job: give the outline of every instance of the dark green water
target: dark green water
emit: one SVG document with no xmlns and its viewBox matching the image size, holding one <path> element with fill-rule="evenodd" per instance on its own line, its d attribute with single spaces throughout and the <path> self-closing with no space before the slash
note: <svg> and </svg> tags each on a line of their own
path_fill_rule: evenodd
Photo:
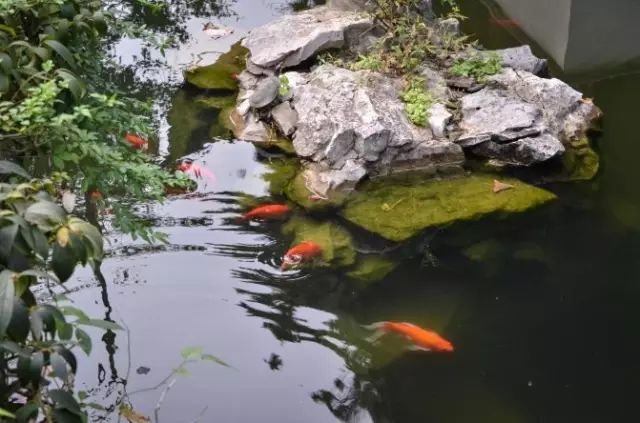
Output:
<svg viewBox="0 0 640 423">
<path fill-rule="evenodd" d="M 556 66 L 555 73 L 595 99 L 604 112 L 603 133 L 594 142 L 603 162 L 599 175 L 591 182 L 546 186 L 560 196 L 556 204 L 505 221 L 487 220 L 431 232 L 413 244 L 387 254 L 399 266 L 381 281 L 366 285 L 332 269 L 282 273 L 276 269 L 291 240 L 281 235 L 277 224 L 238 226 L 228 220 L 237 214 L 237 194 L 268 195 L 264 176 L 270 165 L 249 143 L 211 140 L 208 133 L 214 114 L 175 112 L 159 151 L 176 157 L 186 154 L 215 172 L 216 180 L 200 181 L 199 193 L 173 199 L 164 204 L 140 208 L 172 237 L 170 246 L 154 249 L 119 236 L 111 236 L 111 256 L 104 263 L 107 286 L 101 286 L 86 272 L 79 272 L 70 284 L 74 301 L 96 316 L 107 315 L 126 325 L 126 332 L 94 336 L 94 353 L 80 368 L 77 388 L 89 390 L 91 399 L 116 409 L 126 389 L 134 406 L 141 414 L 152 415 L 164 388 L 133 394 L 137 390 L 156 386 L 179 364 L 182 348 L 197 345 L 227 361 L 232 369 L 208 363 L 190 364 L 191 376 L 179 377 L 161 404 L 160 417 L 165 422 L 191 422 L 205 409 L 201 422 L 489 422 L 494 423 L 635 421 L 638 413 L 634 404 L 640 388 L 640 207 L 636 104 L 640 94 L 640 78 L 632 67 L 618 66 L 609 69 L 565 74 Z M 403 320 L 436 330 L 454 343 L 456 352 L 448 355 L 408 351 L 392 341 L 375 347 L 367 343 L 362 325 L 384 320 Z M 177 70 L 194 51 L 223 50 L 252 28 L 273 18 L 280 10 L 261 0 L 239 0 L 231 5 L 234 17 L 210 20 L 237 28 L 233 37 L 215 42 L 186 40 L 181 50 L 167 54 Z M 523 35 L 514 28 L 495 27 L 484 4 L 470 0 L 462 3 L 470 18 L 465 29 L 476 33 L 484 44 L 492 48 L 521 44 Z M 183 94 L 173 87 L 177 72 L 151 76 L 165 82 L 160 116 Z M 367 235 L 355 233 L 360 248 L 382 248 Z M 134 41 L 115 48 L 125 61 L 136 50 Z M 195 32 L 208 18 L 191 18 L 186 25 Z M 117 414 L 96 413 L 94 420 L 117 421 Z"/>
</svg>

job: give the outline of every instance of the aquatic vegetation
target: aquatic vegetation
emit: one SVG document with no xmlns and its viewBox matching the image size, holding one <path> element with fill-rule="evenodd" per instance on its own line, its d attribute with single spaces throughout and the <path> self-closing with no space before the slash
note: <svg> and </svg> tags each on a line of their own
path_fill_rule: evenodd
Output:
<svg viewBox="0 0 640 423">
<path fill-rule="evenodd" d="M 355 268 L 347 273 L 348 276 L 359 281 L 366 282 L 372 282 L 382 280 L 392 271 L 397 267 L 398 263 L 379 255 L 368 255 L 358 259 Z"/>
<path fill-rule="evenodd" d="M 450 73 L 456 76 L 467 77 L 472 77 L 481 82 L 485 81 L 490 76 L 497 74 L 502 70 L 502 66 L 500 58 L 495 52 L 484 54 L 474 54 L 471 56 L 462 60 L 457 61 L 450 69 Z"/>
<path fill-rule="evenodd" d="M 588 137 L 586 136 L 572 143 L 563 156 L 563 166 L 567 179 L 576 181 L 583 180 L 591 180 L 598 173 L 600 161 L 598 155 L 593 149 L 590 144 Z"/>
<path fill-rule="evenodd" d="M 222 54 L 214 64 L 190 69 L 185 72 L 185 80 L 190 84 L 201 89 L 235 91 L 238 87 L 238 80 L 233 76 L 242 72 L 246 65 L 246 57 L 248 52 L 239 42 L 234 44 L 229 52 Z"/>
<path fill-rule="evenodd" d="M 282 231 L 285 236 L 290 236 L 294 239 L 292 245 L 296 245 L 306 241 L 311 241 L 320 246 L 322 252 L 321 257 L 324 264 L 334 266 L 348 266 L 355 263 L 357 254 L 355 250 L 352 238 L 346 229 L 335 223 L 327 221 L 318 221 L 307 217 L 297 216 L 293 216 L 287 223 L 283 225 Z"/>
<path fill-rule="evenodd" d="M 498 193 L 493 192 L 493 176 L 489 175 L 476 174 L 470 176 L 444 180 L 425 180 L 418 177 L 409 177 L 395 180 L 377 181 L 370 181 L 364 184 L 348 202 L 340 213 L 347 220 L 387 239 L 395 241 L 403 241 L 416 235 L 426 228 L 446 225 L 460 221 L 474 220 L 495 213 L 502 215 L 526 211 L 555 199 L 555 195 L 549 192 L 514 179 L 503 178 L 504 182 L 514 186 L 511 190 Z M 382 204 L 397 204 L 393 209 L 384 211 Z M 399 199 L 407 199 L 399 203 Z"/>
<path fill-rule="evenodd" d="M 402 100 L 405 104 L 405 110 L 411 122 L 418 126 L 426 126 L 429 116 L 429 110 L 433 103 L 433 99 L 432 98 L 425 88 L 425 81 L 421 78 L 415 78 L 410 81 L 408 88 L 400 94 Z"/>
<path fill-rule="evenodd" d="M 309 190 L 305 176 L 304 171 L 300 171 L 290 182 L 285 190 L 285 193 L 289 199 L 307 210 L 314 211 L 323 211 L 341 206 L 346 201 L 348 194 L 337 192 L 330 192 L 326 198 L 315 198 L 314 193 Z"/>
<path fill-rule="evenodd" d="M 216 109 L 220 110 L 236 106 L 236 96 L 233 94 L 229 95 L 221 96 L 203 95 L 199 95 L 194 98 L 194 103 L 199 106 L 203 108 L 212 109 Z"/>
<path fill-rule="evenodd" d="M 289 183 L 295 178 L 299 171 L 300 165 L 297 158 L 280 158 L 269 161 L 268 165 L 269 171 L 261 176 L 268 184 L 268 188 L 270 193 L 275 196 L 280 196 L 284 195 Z"/>
</svg>

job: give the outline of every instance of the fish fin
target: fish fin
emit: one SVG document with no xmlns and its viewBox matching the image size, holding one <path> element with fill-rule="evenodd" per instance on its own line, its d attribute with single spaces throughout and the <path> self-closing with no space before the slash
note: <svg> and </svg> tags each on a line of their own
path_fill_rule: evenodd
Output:
<svg viewBox="0 0 640 423">
<path fill-rule="evenodd" d="M 408 350 L 413 351 L 431 352 L 432 350 L 427 348 L 416 345 L 412 345 L 408 347 Z"/>
<path fill-rule="evenodd" d="M 366 341 L 373 344 L 377 342 L 380 338 L 386 334 L 386 331 L 383 329 L 385 322 L 378 322 L 368 325 L 364 325 L 363 328 L 367 330 L 374 331 L 374 333 L 368 337 L 365 338 Z"/>
</svg>

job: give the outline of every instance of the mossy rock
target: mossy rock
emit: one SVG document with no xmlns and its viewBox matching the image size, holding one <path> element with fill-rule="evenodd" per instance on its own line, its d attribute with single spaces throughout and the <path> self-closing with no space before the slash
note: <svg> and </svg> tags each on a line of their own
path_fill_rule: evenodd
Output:
<svg viewBox="0 0 640 423">
<path fill-rule="evenodd" d="M 514 189 L 493 193 L 494 175 L 476 175 L 445 180 L 424 180 L 414 176 L 401 179 L 383 179 L 367 182 L 349 201 L 341 212 L 342 216 L 349 221 L 369 231 L 393 241 L 403 241 L 416 235 L 426 228 L 445 225 L 460 221 L 474 220 L 494 213 L 505 214 L 523 212 L 550 201 L 556 198 L 554 194 L 511 178 L 499 177 L 502 182 L 512 185 Z"/>
<path fill-rule="evenodd" d="M 272 159 L 267 165 L 269 170 L 261 176 L 269 184 L 268 188 L 270 193 L 275 196 L 280 196 L 285 194 L 286 188 L 299 171 L 300 167 L 298 159 L 293 158 Z"/>
<path fill-rule="evenodd" d="M 367 255 L 358 260 L 358 262 L 355 268 L 347 273 L 348 276 L 362 282 L 373 282 L 381 280 L 397 267 L 397 263 L 387 258 L 381 256 Z"/>
<path fill-rule="evenodd" d="M 190 69 L 185 72 L 185 80 L 190 84 L 200 89 L 213 90 L 224 90 L 235 91 L 238 87 L 238 81 L 232 76 L 242 72 L 246 66 L 246 59 L 249 52 L 238 42 L 232 46 L 230 51 L 220 56 L 214 64 L 206 66 Z"/>
<path fill-rule="evenodd" d="M 351 265 L 355 263 L 357 254 L 354 247 L 353 240 L 349 232 L 341 226 L 333 222 L 325 221 L 321 222 L 306 217 L 298 216 L 293 216 L 282 228 L 283 235 L 294 237 L 293 246 L 305 241 L 312 241 L 318 244 L 322 249 L 322 258 L 323 262 L 331 266 L 343 267 Z"/>
<path fill-rule="evenodd" d="M 329 193 L 326 200 L 324 199 L 315 200 L 310 197 L 314 194 L 307 189 L 304 173 L 304 171 L 300 171 L 290 182 L 285 190 L 285 193 L 290 200 L 309 211 L 324 211 L 337 208 L 344 204 L 347 198 L 347 195 L 337 192 L 333 192 Z"/>
<path fill-rule="evenodd" d="M 196 102 L 194 97 L 184 90 L 178 90 L 172 99 L 171 106 L 167 116 L 167 119 L 170 126 L 169 135 L 169 155 L 168 160 L 173 161 L 200 148 L 208 138 L 207 134 L 209 125 L 212 119 L 216 119 L 216 111 L 204 108 Z M 197 138 L 198 144 L 193 146 L 194 138 Z"/>
<path fill-rule="evenodd" d="M 195 97 L 194 101 L 199 107 L 207 109 L 216 109 L 220 110 L 225 109 L 231 107 L 235 107 L 236 103 L 236 97 L 235 93 L 230 95 L 220 96 L 215 96 L 199 95 Z"/>
<path fill-rule="evenodd" d="M 563 157 L 564 172 L 568 180 L 575 181 L 592 180 L 598 172 L 600 161 L 599 157 L 595 151 L 591 147 L 588 137 L 584 137 L 571 143 L 571 146 L 567 147 L 566 151 Z"/>
</svg>

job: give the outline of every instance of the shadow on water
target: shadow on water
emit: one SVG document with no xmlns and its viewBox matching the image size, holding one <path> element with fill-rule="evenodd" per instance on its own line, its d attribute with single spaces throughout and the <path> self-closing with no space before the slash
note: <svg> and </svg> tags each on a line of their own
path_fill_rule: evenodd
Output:
<svg viewBox="0 0 640 423">
<path fill-rule="evenodd" d="M 236 219 L 253 202 L 284 200 L 268 191 L 267 176 L 276 158 L 262 156 L 248 143 L 220 140 L 219 108 L 203 106 L 195 92 L 166 87 L 171 106 L 165 161 L 170 164 L 186 156 L 215 173 L 215 178 L 201 179 L 196 193 L 173 196 L 163 205 L 151 204 L 139 207 L 146 219 L 171 236 L 169 245 L 148 246 L 112 233 L 108 256 L 103 266 L 104 278 L 79 271 L 69 285 L 72 300 L 92 314 L 127 325 L 124 333 L 93 333 L 94 351 L 78 373 L 78 385 L 110 412 L 94 414 L 93 421 L 117 421 L 117 410 L 128 392 L 142 391 L 130 399 L 138 412 L 152 416 L 164 388 L 145 390 L 163 381 L 180 362 L 180 349 L 197 344 L 228 362 L 233 369 L 196 363 L 189 378 L 179 379 L 160 407 L 163 421 L 192 421 L 206 405 L 209 409 L 201 421 L 356 422 L 596 422 L 629 420 L 640 374 L 639 307 L 640 199 L 631 181 L 638 180 L 633 110 L 640 91 L 640 77 L 632 75 L 604 78 L 601 73 L 593 77 L 563 75 L 595 99 L 605 112 L 604 133 L 596 142 L 604 166 L 592 182 L 546 186 L 561 197 L 554 205 L 506 220 L 488 219 L 436 230 L 400 246 L 390 245 L 332 216 L 329 221 L 352 236 L 357 262 L 343 267 L 318 266 L 284 273 L 278 268 L 294 237 L 283 231 L 284 222 L 240 223 Z M 456 346 L 453 355 L 408 351 L 405 342 L 388 335 L 373 345 L 365 325 L 386 320 L 408 321 L 440 332 Z M 256 2 L 239 0 L 229 9 L 222 3 L 174 4 L 184 12 L 181 17 L 140 15 L 141 20 L 182 36 L 191 17 L 230 19 L 235 12 L 239 23 Z M 492 27 L 488 10 L 479 2 L 462 2 L 471 18 L 468 24 L 490 48 L 519 44 L 509 29 Z M 376 281 L 356 279 L 351 271 L 362 257 L 384 257 L 394 268 Z M 273 2 L 261 2 L 259 13 L 275 10 Z"/>
</svg>

